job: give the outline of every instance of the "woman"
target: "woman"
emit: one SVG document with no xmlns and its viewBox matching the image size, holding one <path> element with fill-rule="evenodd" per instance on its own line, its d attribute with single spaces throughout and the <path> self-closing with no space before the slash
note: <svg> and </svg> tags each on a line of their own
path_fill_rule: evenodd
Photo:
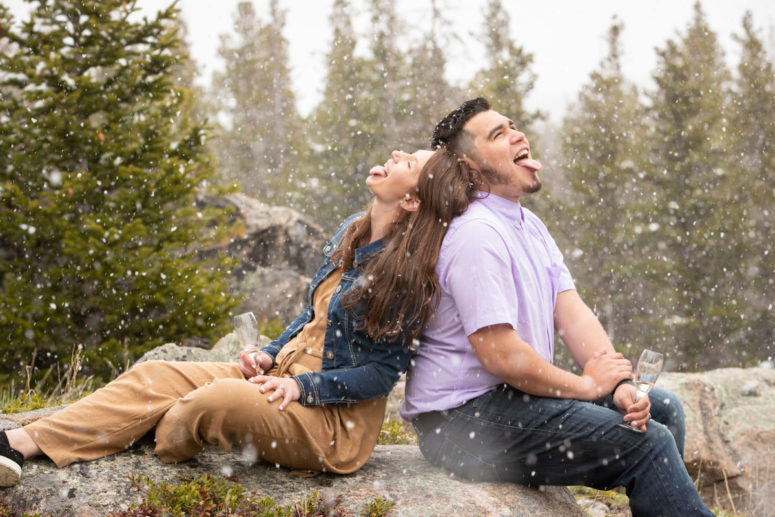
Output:
<svg viewBox="0 0 775 517">
<path fill-rule="evenodd" d="M 311 282 L 309 305 L 278 339 L 260 350 L 242 350 L 238 364 L 151 361 L 140 363 L 98 391 L 55 414 L 18 429 L 0 433 L 0 486 L 10 486 L 19 481 L 23 460 L 44 453 L 60 467 L 76 462 L 94 459 L 123 450 L 156 426 L 156 454 L 167 463 L 190 459 L 209 442 L 229 451 L 236 444 L 246 456 L 294 468 L 350 473 L 364 465 L 375 445 L 384 415 L 386 397 L 410 359 L 409 343 L 431 316 L 437 285 L 433 270 L 447 224 L 458 211 L 454 193 L 470 189 L 469 178 L 450 175 L 435 178 L 420 174 L 432 152 L 420 150 L 412 155 L 395 151 L 385 165 L 372 168 L 366 183 L 374 195 L 365 215 L 354 215 L 344 222 L 324 250 L 325 260 Z"/>
</svg>

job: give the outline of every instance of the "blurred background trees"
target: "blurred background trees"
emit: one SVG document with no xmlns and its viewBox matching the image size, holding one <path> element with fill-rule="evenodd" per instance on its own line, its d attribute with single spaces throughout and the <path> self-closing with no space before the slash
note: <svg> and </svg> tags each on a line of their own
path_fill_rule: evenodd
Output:
<svg viewBox="0 0 775 517">
<path fill-rule="evenodd" d="M 117 15 L 133 8 L 134 2 L 34 2 L 33 20 L 14 25 L 6 9 L 0 9 L 0 118 L 0 317 L 6 374 L 36 356 L 55 357 L 79 344 L 108 356 L 122 348 L 196 336 L 210 339 L 222 332 L 232 304 L 223 289 L 229 264 L 198 262 L 191 249 L 229 227 L 211 214 L 197 214 L 192 195 L 205 184 L 234 185 L 264 202 L 295 207 L 330 231 L 370 198 L 363 184 L 369 169 L 396 148 L 411 151 L 427 145 L 435 121 L 468 97 L 485 95 L 528 134 L 536 155 L 545 160 L 544 191 L 526 201 L 547 224 L 563 250 L 580 291 L 606 327 L 617 347 L 632 356 L 646 345 L 668 353 L 670 369 L 690 370 L 771 361 L 774 345 L 775 252 L 772 248 L 775 201 L 775 73 L 755 21 L 749 14 L 740 23 L 736 38 L 742 54 L 736 68 L 728 69 L 718 41 L 698 2 L 686 29 L 658 48 L 653 87 L 644 91 L 631 84 L 622 72 L 621 24 L 614 19 L 607 35 L 607 52 L 557 126 L 524 106 L 534 86 L 533 57 L 511 35 L 501 0 L 488 0 L 478 38 L 486 54 L 481 66 L 459 85 L 446 79 L 455 35 L 446 33 L 444 0 L 431 0 L 431 15 L 419 31 L 407 32 L 389 0 L 334 0 L 328 26 L 331 32 L 321 99 L 308 115 L 299 114 L 288 64 L 285 14 L 280 0 L 270 0 L 264 17 L 247 1 L 236 7 L 234 33 L 223 35 L 219 53 L 224 65 L 207 87 L 193 85 L 197 64 L 188 59 L 174 9 L 146 22 Z"/>
</svg>

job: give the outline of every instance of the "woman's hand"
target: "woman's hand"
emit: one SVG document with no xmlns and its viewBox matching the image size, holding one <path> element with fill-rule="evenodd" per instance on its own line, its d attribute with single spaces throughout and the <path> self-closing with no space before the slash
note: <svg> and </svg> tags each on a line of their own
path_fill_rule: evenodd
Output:
<svg viewBox="0 0 775 517">
<path fill-rule="evenodd" d="M 272 392 L 267 399 L 270 403 L 278 399 L 282 399 L 278 409 L 282 411 L 286 408 L 291 401 L 299 400 L 301 394 L 301 390 L 296 380 L 292 378 L 258 375 L 249 379 L 249 381 L 261 385 L 260 390 L 263 394 L 270 390 Z"/>
<path fill-rule="evenodd" d="M 650 402 L 648 394 L 638 395 L 637 389 L 631 384 L 625 384 L 619 386 L 616 390 L 613 397 L 614 403 L 621 413 L 625 415 L 624 420 L 634 427 L 642 431 L 646 431 L 646 423 L 650 418 Z"/>
<path fill-rule="evenodd" d="M 258 375 L 262 375 L 272 367 L 273 363 L 273 359 L 267 353 L 260 351 L 255 347 L 244 348 L 240 353 L 239 367 L 245 378 L 249 379 Z"/>
</svg>

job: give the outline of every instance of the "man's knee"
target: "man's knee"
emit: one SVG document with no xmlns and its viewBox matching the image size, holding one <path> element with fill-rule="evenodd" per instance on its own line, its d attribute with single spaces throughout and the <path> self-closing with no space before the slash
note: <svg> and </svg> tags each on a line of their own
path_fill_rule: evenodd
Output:
<svg viewBox="0 0 775 517">
<path fill-rule="evenodd" d="M 683 406 L 678 397 L 672 392 L 662 389 L 655 388 L 650 395 L 652 407 L 651 411 L 653 420 L 666 426 L 673 435 L 680 454 L 683 455 L 683 451 L 685 442 L 685 416 Z"/>
<path fill-rule="evenodd" d="M 684 421 L 684 411 L 683 406 L 679 398 L 672 392 L 662 389 L 654 389 L 650 396 L 653 414 L 658 414 L 664 420 L 668 422 L 661 422 L 667 425 Z"/>
</svg>

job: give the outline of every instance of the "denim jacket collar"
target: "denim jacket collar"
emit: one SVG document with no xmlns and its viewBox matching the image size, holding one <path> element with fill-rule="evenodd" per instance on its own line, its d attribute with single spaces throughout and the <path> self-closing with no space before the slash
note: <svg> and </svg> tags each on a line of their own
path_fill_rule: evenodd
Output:
<svg viewBox="0 0 775 517">
<path fill-rule="evenodd" d="M 379 239 L 366 245 L 356 249 L 353 260 L 353 267 L 357 267 L 364 261 L 373 255 L 377 253 L 383 249 L 383 239 Z"/>
</svg>

